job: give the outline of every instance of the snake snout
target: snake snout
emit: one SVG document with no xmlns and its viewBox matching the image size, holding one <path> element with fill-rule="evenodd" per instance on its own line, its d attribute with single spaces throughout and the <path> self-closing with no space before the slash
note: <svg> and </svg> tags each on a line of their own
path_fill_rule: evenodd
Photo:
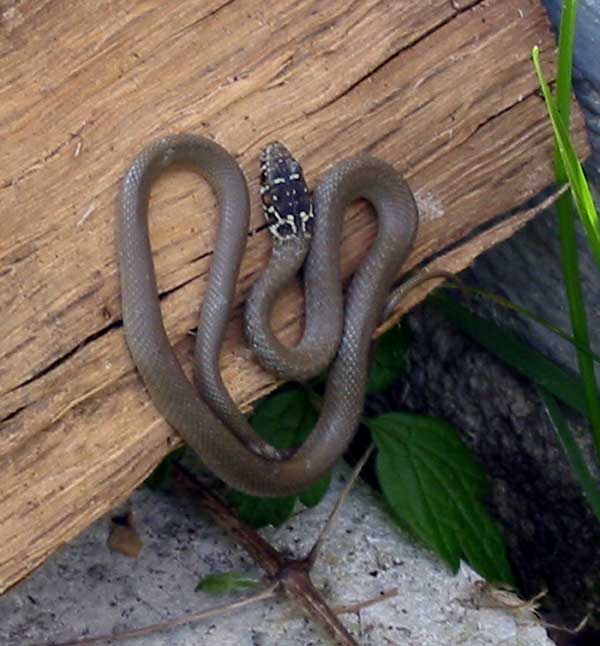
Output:
<svg viewBox="0 0 600 646">
<path fill-rule="evenodd" d="M 312 232 L 313 216 L 311 197 L 300 165 L 284 145 L 279 142 L 272 142 L 263 148 L 261 155 L 261 194 L 264 212 L 271 233 L 276 241 L 283 242 L 287 240 L 302 237 L 309 238 Z"/>
</svg>

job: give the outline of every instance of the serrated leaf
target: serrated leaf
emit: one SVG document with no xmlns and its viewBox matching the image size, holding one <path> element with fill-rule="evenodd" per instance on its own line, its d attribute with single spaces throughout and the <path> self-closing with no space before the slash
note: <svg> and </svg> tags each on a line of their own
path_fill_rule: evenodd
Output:
<svg viewBox="0 0 600 646">
<path fill-rule="evenodd" d="M 368 394 L 380 392 L 390 387 L 396 379 L 406 371 L 407 361 L 406 356 L 408 345 L 408 331 L 406 326 L 400 325 L 391 329 L 378 340 L 374 359 L 369 374 L 367 389 Z"/>
<path fill-rule="evenodd" d="M 207 576 L 200 580 L 195 589 L 196 592 L 200 591 L 212 594 L 225 594 L 234 591 L 257 588 L 261 586 L 261 582 L 243 575 L 232 572 L 227 573 L 213 574 Z"/>
<path fill-rule="evenodd" d="M 405 413 L 389 413 L 367 422 L 378 448 L 377 463 L 378 478 L 387 502 L 396 515 L 427 545 L 442 557 L 456 573 L 461 559 L 465 560 L 487 580 L 493 582 L 512 583 L 512 575 L 502 535 L 482 503 L 489 487 L 487 478 L 453 428 L 442 420 Z"/>
<path fill-rule="evenodd" d="M 311 402 L 309 391 L 301 388 L 295 388 L 272 395 L 259 403 L 250 419 L 253 428 L 276 448 L 283 449 L 302 443 L 313 429 L 318 419 L 318 414 Z M 293 512 L 297 497 L 293 496 L 277 498 L 260 498 L 239 492 L 233 492 L 230 499 L 241 519 L 256 528 L 269 525 L 278 526 L 287 520 Z M 322 499 L 329 485 L 330 477 L 327 475 L 298 496 L 305 506 L 314 506 Z"/>
</svg>

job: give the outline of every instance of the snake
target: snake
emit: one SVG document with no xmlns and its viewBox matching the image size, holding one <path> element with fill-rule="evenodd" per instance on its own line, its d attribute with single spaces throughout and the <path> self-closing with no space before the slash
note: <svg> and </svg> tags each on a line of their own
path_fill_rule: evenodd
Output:
<svg viewBox="0 0 600 646">
<path fill-rule="evenodd" d="M 413 246 L 419 217 L 412 191 L 392 165 L 364 153 L 334 164 L 311 193 L 308 189 L 302 168 L 281 142 L 265 145 L 260 156 L 262 205 L 273 243 L 268 266 L 254 284 L 245 303 L 244 328 L 247 341 L 259 362 L 281 379 L 305 380 L 328 369 L 319 417 L 312 432 L 301 445 L 285 450 L 277 449 L 260 437 L 230 396 L 220 373 L 219 357 L 249 233 L 250 203 L 248 187 L 240 166 L 229 152 L 209 138 L 191 134 L 175 134 L 154 140 L 135 157 L 124 176 L 120 187 L 119 254 L 123 324 L 129 351 L 156 409 L 200 458 L 209 471 L 232 488 L 260 497 L 279 497 L 299 493 L 326 475 L 348 446 L 359 426 L 366 393 L 372 336 L 381 319 L 389 292 Z M 216 237 L 196 334 L 193 379 L 188 378 L 171 345 L 164 327 L 148 226 L 148 215 L 151 187 L 156 177 L 173 165 L 188 166 L 208 182 L 216 197 L 219 213 Z M 369 202 L 377 218 L 377 236 L 353 276 L 344 296 L 340 266 L 342 221 L 347 207 L 360 198 Z M 301 271 L 305 305 L 303 338 L 293 347 L 282 343 L 272 330 L 271 314 L 278 297 Z"/>
</svg>

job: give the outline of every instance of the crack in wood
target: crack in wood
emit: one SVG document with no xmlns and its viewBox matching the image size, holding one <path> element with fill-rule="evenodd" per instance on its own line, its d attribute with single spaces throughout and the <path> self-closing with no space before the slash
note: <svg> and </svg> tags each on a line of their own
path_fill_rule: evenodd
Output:
<svg viewBox="0 0 600 646">
<path fill-rule="evenodd" d="M 471 139 L 482 129 L 493 122 L 500 117 L 516 108 L 521 103 L 535 96 L 539 96 L 539 91 L 535 89 L 530 92 L 520 97 L 505 107 L 490 115 L 480 122 L 469 132 L 465 138 L 457 142 L 455 147 L 466 144 Z M 369 152 L 375 149 L 393 137 L 404 128 L 404 124 L 402 124 L 392 129 L 388 130 L 385 134 L 378 138 L 373 140 L 365 150 Z M 416 165 L 411 170 L 412 174 L 420 167 Z M 413 112 L 418 111 L 427 104 L 423 104 L 423 106 L 418 106 Z M 426 103 L 431 103 L 431 100 Z"/>
<path fill-rule="evenodd" d="M 239 152 L 239 156 L 244 156 L 252 150 L 262 141 L 270 140 L 274 134 L 278 133 L 304 120 L 308 117 L 318 113 L 334 104 L 349 94 L 373 75 L 395 59 L 403 52 L 409 50 L 434 33 L 454 20 L 460 15 L 480 5 L 485 0 L 477 0 L 466 7 L 458 7 L 451 3 L 455 13 L 426 31 L 422 35 L 396 51 L 361 76 L 343 91 L 312 110 L 302 112 L 295 118 L 279 124 L 271 130 L 263 131 L 261 135 L 252 140 Z M 311 33 L 311 37 L 321 31 L 321 30 Z M 387 102 L 390 97 L 385 97 Z"/>
<path fill-rule="evenodd" d="M 0 190 L 8 188 L 20 182 L 27 177 L 40 170 L 44 165 L 55 157 L 75 139 L 80 138 L 84 130 L 89 125 L 93 125 L 93 121 L 84 121 L 82 125 L 74 132 L 69 133 L 68 138 L 58 144 L 52 149 L 40 158 L 34 162 L 20 174 L 0 183 Z"/>
<path fill-rule="evenodd" d="M 122 318 L 115 321 L 91 334 L 80 341 L 77 345 L 61 355 L 51 362 L 36 372 L 24 381 L 7 391 L 8 394 L 15 392 L 42 378 L 49 373 L 57 368 L 68 360 L 81 350 L 100 338 L 114 330 L 119 329 L 122 325 Z"/>
<path fill-rule="evenodd" d="M 10 394 L 30 385 L 39 380 L 58 368 L 73 357 L 82 350 L 111 332 L 122 328 L 123 324 L 122 318 L 119 317 L 107 325 L 100 328 L 80 341 L 79 343 L 65 352 L 25 380 L 7 391 L 6 394 Z M 198 273 L 168 289 L 164 290 L 159 293 L 159 299 L 161 302 L 199 278 L 204 274 Z M 14 411 L 8 413 L 0 422 L 8 421 L 18 414 L 26 406 L 22 406 Z M 202 254 L 191 261 L 193 262 L 213 254 L 213 250 Z M 26 405 L 31 405 L 31 401 Z"/>
<path fill-rule="evenodd" d="M 213 17 L 219 13 L 224 9 L 238 0 L 226 0 L 225 2 L 214 9 L 210 11 L 206 14 L 186 25 L 179 30 L 172 34 L 169 38 L 169 40 L 173 40 L 177 38 L 181 35 L 188 32 L 203 22 Z"/>
<path fill-rule="evenodd" d="M 440 29 L 451 23 L 459 16 L 466 11 L 470 10 L 484 0 L 480 0 L 466 7 L 462 8 L 451 5 L 456 12 L 428 29 L 419 36 L 407 44 L 401 47 L 365 73 L 341 92 L 313 110 L 308 111 L 304 113 L 304 117 L 309 117 L 327 108 L 342 99 L 394 60 L 404 52 L 409 50 L 416 46 Z"/>
<path fill-rule="evenodd" d="M 538 89 L 534 89 L 528 93 L 519 97 L 516 101 L 514 101 L 505 107 L 488 116 L 474 128 L 465 141 L 467 141 L 475 136 L 481 130 L 515 108 L 519 104 L 535 96 L 539 97 L 540 93 Z"/>
<path fill-rule="evenodd" d="M 553 202 L 560 189 L 555 185 L 551 185 L 543 192 L 528 201 L 533 204 L 524 211 L 522 208 L 516 208 L 506 213 L 503 213 L 489 219 L 472 229 L 467 233 L 461 232 L 460 238 L 438 249 L 419 262 L 418 266 L 415 266 L 414 271 L 420 269 L 453 252 L 462 247 L 466 247 L 478 238 L 485 235 L 494 229 L 508 223 L 518 216 L 524 217 L 532 212 L 541 211 L 552 206 L 547 202 Z"/>
<path fill-rule="evenodd" d="M 27 405 L 23 405 L 12 411 L 9 413 L 4 417 L 0 419 L 0 424 L 11 421 L 13 419 L 18 416 L 19 412 L 20 413 L 27 408 Z"/>
</svg>

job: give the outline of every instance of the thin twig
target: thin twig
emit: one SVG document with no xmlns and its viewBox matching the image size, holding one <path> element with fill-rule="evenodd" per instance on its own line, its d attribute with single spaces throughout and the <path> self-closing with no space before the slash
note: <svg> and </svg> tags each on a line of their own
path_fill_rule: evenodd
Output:
<svg viewBox="0 0 600 646">
<path fill-rule="evenodd" d="M 100 635 L 97 636 L 66 641 L 34 644 L 30 646 L 85 646 L 107 642 L 118 642 L 145 636 L 202 620 L 219 616 L 274 596 L 277 585 L 276 583 L 264 590 L 248 598 L 235 602 L 220 605 L 213 608 L 192 613 L 162 622 L 117 633 Z"/>
<path fill-rule="evenodd" d="M 380 603 L 388 599 L 398 596 L 399 592 L 398 588 L 392 588 L 392 589 L 383 591 L 380 595 L 371 599 L 365 601 L 347 605 L 339 606 L 334 606 L 333 611 L 337 614 L 343 614 L 356 613 L 363 609 Z"/>
<path fill-rule="evenodd" d="M 88 646 L 105 642 L 116 642 L 146 636 L 181 626 L 222 615 L 228 612 L 274 596 L 277 584 L 273 584 L 269 588 L 243 600 L 192 613 L 170 620 L 122 632 L 95 636 L 67 641 L 35 644 L 30 646 Z M 376 605 L 393 597 L 398 596 L 399 592 L 398 588 L 392 588 L 382 592 L 376 597 L 360 602 L 332 607 L 334 614 L 347 614 L 356 613 L 363 609 Z"/>
<path fill-rule="evenodd" d="M 340 512 L 348 497 L 355 482 L 364 466 L 374 449 L 374 445 L 372 442 L 361 458 L 357 463 L 354 468 L 349 479 L 339 497 L 325 525 L 318 538 L 305 559 L 309 566 L 309 568 L 313 566 L 318 556 L 324 542 L 327 536 L 330 532 Z"/>
</svg>

